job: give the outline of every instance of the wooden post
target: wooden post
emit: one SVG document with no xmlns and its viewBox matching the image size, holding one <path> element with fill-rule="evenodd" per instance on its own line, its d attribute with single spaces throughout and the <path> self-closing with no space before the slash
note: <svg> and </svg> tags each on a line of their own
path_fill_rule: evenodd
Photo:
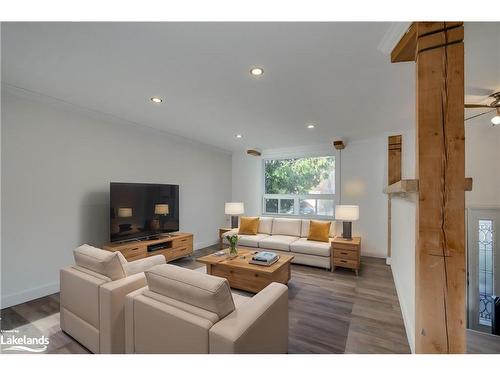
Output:
<svg viewBox="0 0 500 375">
<path fill-rule="evenodd" d="M 419 185 L 416 224 L 416 328 L 415 337 L 417 353 L 464 353 L 466 349 L 466 336 L 465 329 L 466 317 L 465 222 L 465 188 L 464 81 L 464 61 L 463 24 L 459 22 L 415 22 L 390 55 L 393 62 L 414 60 L 416 64 L 417 83 L 416 168 Z"/>
</svg>

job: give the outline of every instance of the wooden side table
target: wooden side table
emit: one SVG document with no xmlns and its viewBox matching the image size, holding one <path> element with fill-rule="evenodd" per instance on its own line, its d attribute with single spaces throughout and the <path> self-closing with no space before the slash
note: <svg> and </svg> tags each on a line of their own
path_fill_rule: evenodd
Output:
<svg viewBox="0 0 500 375">
<path fill-rule="evenodd" d="M 224 248 L 223 239 L 223 234 L 231 230 L 232 230 L 232 228 L 224 227 L 223 228 L 219 228 L 219 246 L 221 250 Z"/>
<path fill-rule="evenodd" d="M 361 239 L 360 237 L 354 237 L 350 240 L 346 240 L 341 237 L 335 237 L 331 243 L 331 255 L 332 263 L 331 267 L 332 273 L 336 267 L 341 267 L 353 269 L 358 277 L 358 272 L 360 268 L 360 261 Z"/>
</svg>

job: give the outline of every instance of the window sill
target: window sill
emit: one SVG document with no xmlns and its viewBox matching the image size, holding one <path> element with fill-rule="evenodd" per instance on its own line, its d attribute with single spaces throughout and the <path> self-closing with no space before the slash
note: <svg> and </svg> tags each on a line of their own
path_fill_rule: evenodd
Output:
<svg viewBox="0 0 500 375">
<path fill-rule="evenodd" d="M 262 218 L 263 217 L 267 217 L 286 218 L 301 219 L 305 220 L 309 219 L 310 220 L 328 220 L 333 221 L 335 220 L 334 216 L 322 215 L 295 215 L 291 214 L 267 213 L 261 213 Z"/>
</svg>

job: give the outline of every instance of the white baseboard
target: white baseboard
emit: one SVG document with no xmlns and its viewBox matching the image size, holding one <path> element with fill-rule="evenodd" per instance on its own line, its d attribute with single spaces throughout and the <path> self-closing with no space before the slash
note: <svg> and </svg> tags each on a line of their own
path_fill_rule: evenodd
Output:
<svg viewBox="0 0 500 375">
<path fill-rule="evenodd" d="M 398 289 L 399 281 L 391 266 L 391 269 L 395 285 L 399 303 L 402 314 L 403 320 L 408 341 L 412 354 L 415 354 L 414 342 L 414 338 L 415 326 L 410 327 L 410 324 L 408 316 L 407 306 L 401 303 L 402 302 L 401 295 L 400 291 Z"/>
<path fill-rule="evenodd" d="M 206 247 L 214 245 L 219 243 L 219 239 L 214 239 L 216 240 L 211 240 L 207 241 L 199 242 L 194 243 L 194 250 L 198 250 Z"/>
<path fill-rule="evenodd" d="M 391 265 L 391 257 L 387 257 L 386 259 L 386 263 L 387 265 Z"/>
<path fill-rule="evenodd" d="M 1 309 L 13 306 L 42 297 L 55 293 L 59 292 L 60 289 L 59 284 L 59 280 L 45 285 L 23 291 L 22 292 L 5 295 L 2 295 L 1 302 Z"/>
</svg>

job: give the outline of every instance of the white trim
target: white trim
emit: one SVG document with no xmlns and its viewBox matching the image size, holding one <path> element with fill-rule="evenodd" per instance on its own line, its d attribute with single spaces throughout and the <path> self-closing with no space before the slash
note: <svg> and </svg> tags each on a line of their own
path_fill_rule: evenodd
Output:
<svg viewBox="0 0 500 375">
<path fill-rule="evenodd" d="M 195 241 L 193 250 L 195 251 L 203 248 L 218 244 L 219 243 L 219 239 L 213 239 L 215 240 L 211 240 L 200 242 L 196 242 Z"/>
<path fill-rule="evenodd" d="M 398 42 L 402 37 L 408 30 L 412 22 L 391 22 L 391 23 L 388 29 L 385 33 L 382 39 L 378 45 L 377 49 L 386 55 L 390 55 L 392 51 Z"/>
<path fill-rule="evenodd" d="M 2 309 L 13 306 L 42 297 L 59 292 L 60 288 L 59 285 L 59 281 L 55 281 L 38 287 L 7 295 L 2 295 L 1 304 Z"/>
<path fill-rule="evenodd" d="M 402 314 L 403 319 L 406 333 L 411 352 L 415 355 L 415 348 L 414 346 L 415 342 L 414 340 L 415 326 L 411 327 L 409 320 L 409 313 L 407 310 L 405 305 L 401 303 L 402 299 L 401 298 L 401 293 L 398 289 L 399 282 L 395 272 L 394 271 L 391 265 L 391 269 L 398 298 L 398 300 Z"/>
</svg>

